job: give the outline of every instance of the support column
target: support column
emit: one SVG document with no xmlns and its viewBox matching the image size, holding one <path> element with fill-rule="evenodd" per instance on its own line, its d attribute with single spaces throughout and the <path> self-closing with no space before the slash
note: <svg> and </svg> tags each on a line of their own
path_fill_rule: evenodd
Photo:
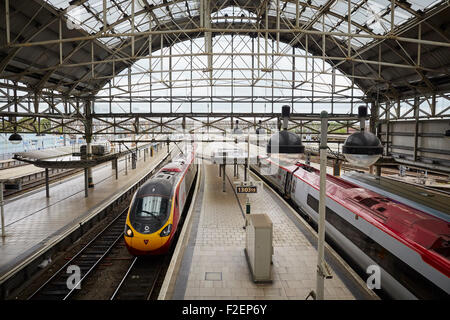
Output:
<svg viewBox="0 0 450 320">
<path fill-rule="evenodd" d="M 132 170 L 136 169 L 137 155 L 134 151 L 131 155 L 132 162 L 131 165 L 132 165 L 131 169 L 134 169 Z"/>
<path fill-rule="evenodd" d="M 247 177 L 248 173 L 248 158 L 245 159 L 244 175 L 244 181 L 247 181 L 248 175 Z"/>
<path fill-rule="evenodd" d="M 224 151 L 223 154 L 223 158 L 222 156 L 223 162 L 222 166 L 223 168 L 223 192 L 226 192 L 226 159 L 227 161 L 226 157 L 226 153 Z"/>
<path fill-rule="evenodd" d="M 322 111 L 321 116 L 321 129 L 320 152 L 320 186 L 319 209 L 318 234 L 318 258 L 317 263 L 316 300 L 324 300 L 324 279 L 331 277 L 324 258 L 325 232 L 326 210 L 326 179 L 327 157 L 327 140 L 328 118 L 328 114 L 326 111 Z"/>
<path fill-rule="evenodd" d="M 376 135 L 376 126 L 379 120 L 379 106 L 378 101 L 372 101 L 371 104 L 371 115 L 369 121 L 370 128 L 370 132 Z"/>
<path fill-rule="evenodd" d="M 5 231 L 4 214 L 4 199 L 3 195 L 4 189 L 4 184 L 2 180 L 0 183 L 0 198 L 1 216 L 1 223 L 2 233 L 2 237 L 4 237 L 6 236 Z"/>
<path fill-rule="evenodd" d="M 125 159 L 125 175 L 129 174 L 128 173 L 128 157 L 126 154 Z"/>
<path fill-rule="evenodd" d="M 47 168 L 45 168 L 45 179 L 46 193 L 46 197 L 48 198 L 50 197 L 49 192 L 49 169 Z"/>
<path fill-rule="evenodd" d="M 336 176 L 340 176 L 341 163 L 340 160 L 336 159 L 335 159 L 333 163 L 333 175 Z"/>
<path fill-rule="evenodd" d="M 414 115 L 415 119 L 414 138 L 414 154 L 413 152 L 414 161 L 417 161 L 418 155 L 418 135 L 419 123 L 418 119 L 419 115 L 419 98 L 417 97 L 415 97 L 414 102 Z"/>
<path fill-rule="evenodd" d="M 223 192 L 226 192 L 226 165 L 224 164 L 222 165 L 223 169 Z"/>
<path fill-rule="evenodd" d="M 114 161 L 115 165 L 115 177 L 117 181 L 118 178 L 118 159 L 117 157 Z"/>
<path fill-rule="evenodd" d="M 84 169 L 85 185 L 85 197 L 88 197 L 88 192 L 89 184 L 88 180 L 89 180 L 88 178 L 89 174 L 88 172 L 88 168 L 86 168 Z"/>
<path fill-rule="evenodd" d="M 88 160 L 92 159 L 92 144 L 91 146 L 92 138 L 92 126 L 91 105 L 91 101 L 86 99 L 85 108 L 86 117 L 85 126 L 86 148 L 86 157 Z M 88 167 L 90 168 L 87 168 L 88 180 L 88 187 L 93 189 L 94 185 L 92 173 L 92 167 Z"/>
<path fill-rule="evenodd" d="M 376 165 L 378 166 L 375 166 L 376 171 L 376 175 L 379 176 L 381 176 L 381 171 L 382 167 L 380 165 Z"/>
</svg>

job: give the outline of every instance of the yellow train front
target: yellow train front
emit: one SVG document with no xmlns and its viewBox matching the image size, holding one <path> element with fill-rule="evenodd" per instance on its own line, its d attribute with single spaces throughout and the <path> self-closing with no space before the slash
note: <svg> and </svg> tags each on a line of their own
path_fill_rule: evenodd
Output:
<svg viewBox="0 0 450 320">
<path fill-rule="evenodd" d="M 197 167 L 192 162 L 192 157 L 190 161 L 182 160 L 175 161 L 164 167 L 153 177 L 138 189 L 133 197 L 127 216 L 124 236 L 126 245 L 130 253 L 136 256 L 165 254 L 168 251 L 174 235 L 177 229 L 180 216 L 183 211 L 187 195 L 192 185 L 195 175 Z"/>
</svg>

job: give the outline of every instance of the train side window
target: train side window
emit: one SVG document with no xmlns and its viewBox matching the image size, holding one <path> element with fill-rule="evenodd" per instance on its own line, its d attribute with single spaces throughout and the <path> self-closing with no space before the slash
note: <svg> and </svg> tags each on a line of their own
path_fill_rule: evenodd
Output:
<svg viewBox="0 0 450 320">
<path fill-rule="evenodd" d="M 308 206 L 312 208 L 315 212 L 318 212 L 319 203 L 317 199 L 315 198 L 310 194 L 308 194 L 307 198 L 307 202 Z"/>
</svg>

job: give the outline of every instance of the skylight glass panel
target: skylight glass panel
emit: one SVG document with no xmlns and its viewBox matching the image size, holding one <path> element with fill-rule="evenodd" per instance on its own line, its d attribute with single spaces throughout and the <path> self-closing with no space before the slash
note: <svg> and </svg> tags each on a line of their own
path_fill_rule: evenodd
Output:
<svg viewBox="0 0 450 320">
<path fill-rule="evenodd" d="M 309 8 L 305 8 L 305 9 L 301 14 L 301 18 L 306 21 L 308 21 L 314 17 L 317 12 L 317 11 L 312 9 L 308 7 Z"/>
<path fill-rule="evenodd" d="M 411 8 L 414 10 L 423 10 L 431 7 L 440 2 L 440 0 L 408 0 L 409 3 L 411 3 Z"/>
<path fill-rule="evenodd" d="M 367 4 L 364 6 L 370 13 L 380 15 L 386 11 L 391 5 L 390 1 L 384 0 L 369 0 L 365 3 Z"/>
<path fill-rule="evenodd" d="M 316 6 L 320 6 L 324 5 L 330 1 L 326 0 L 312 0 L 311 3 L 312 5 Z"/>
<path fill-rule="evenodd" d="M 60 9 L 66 9 L 69 5 L 70 0 L 46 0 L 46 2 L 50 4 L 54 7 Z"/>
<path fill-rule="evenodd" d="M 252 13 L 247 10 L 237 7 L 231 6 L 220 10 L 212 14 L 213 22 L 220 23 L 226 22 L 230 23 L 234 22 L 251 23 L 256 21 L 256 14 Z"/>
<path fill-rule="evenodd" d="M 286 5 L 286 6 L 284 11 L 288 13 L 293 14 L 295 17 L 296 11 L 296 4 L 291 2 L 287 2 Z"/>
<path fill-rule="evenodd" d="M 395 8 L 394 21 L 396 27 L 397 27 L 405 22 L 409 19 L 413 17 L 413 15 L 402 8 L 397 7 Z"/>
<path fill-rule="evenodd" d="M 187 16 L 187 13 L 185 8 L 179 7 L 181 6 L 177 3 L 170 6 L 169 5 L 170 10 L 172 13 L 174 19 L 179 19 Z"/>
<path fill-rule="evenodd" d="M 342 0 L 338 0 L 331 6 L 330 11 L 337 13 L 343 17 L 347 15 L 348 11 L 348 5 L 347 1 Z"/>
<path fill-rule="evenodd" d="M 365 25 L 370 17 L 373 17 L 373 14 L 362 8 L 360 8 L 354 12 L 351 16 L 351 20 L 361 25 Z"/>
<path fill-rule="evenodd" d="M 162 4 L 165 2 L 162 0 L 147 0 L 148 4 L 150 5 L 157 6 Z M 142 0 L 137 0 L 143 4 L 145 2 Z"/>
</svg>

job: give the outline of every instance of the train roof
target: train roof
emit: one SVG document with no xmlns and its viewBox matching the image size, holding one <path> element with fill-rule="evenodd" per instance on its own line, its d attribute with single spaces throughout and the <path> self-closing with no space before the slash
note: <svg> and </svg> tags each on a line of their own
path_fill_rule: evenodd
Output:
<svg viewBox="0 0 450 320">
<path fill-rule="evenodd" d="M 449 243 L 450 237 L 449 229 L 450 225 L 445 221 L 427 213 L 414 208 L 334 176 L 327 175 L 327 196 L 383 231 L 398 239 L 412 248 L 421 253 L 422 258 L 448 276 L 450 275 L 450 263 L 449 259 L 450 251 Z M 307 183 L 318 189 L 320 177 L 320 171 L 309 166 L 299 164 L 298 166 L 307 170 L 298 170 L 293 174 Z M 429 260 L 432 255 L 435 259 Z"/>
<path fill-rule="evenodd" d="M 400 241 L 420 254 L 423 260 L 434 267 L 447 276 L 450 276 L 450 249 L 449 245 L 450 237 L 450 224 L 439 218 L 384 196 L 337 177 L 327 174 L 327 196 L 347 209 L 370 223 L 379 229 Z M 320 171 L 308 165 L 299 163 L 289 167 L 279 167 L 292 173 L 297 167 L 305 170 L 295 170 L 294 175 L 317 190 L 319 190 L 320 180 Z"/>
<path fill-rule="evenodd" d="M 153 177 L 140 187 L 136 193 L 136 197 L 142 197 L 154 195 L 155 196 L 159 195 L 165 197 L 170 197 L 172 192 L 173 180 L 173 175 L 165 173 L 159 173 L 154 177 Z"/>
<path fill-rule="evenodd" d="M 436 191 L 389 178 L 376 176 L 368 174 L 364 174 L 357 172 L 347 172 L 340 178 L 393 199 L 401 202 L 404 201 L 408 205 L 438 217 L 450 223 L 450 210 L 449 206 L 450 200 L 450 196 L 445 194 L 446 193 Z"/>
</svg>

